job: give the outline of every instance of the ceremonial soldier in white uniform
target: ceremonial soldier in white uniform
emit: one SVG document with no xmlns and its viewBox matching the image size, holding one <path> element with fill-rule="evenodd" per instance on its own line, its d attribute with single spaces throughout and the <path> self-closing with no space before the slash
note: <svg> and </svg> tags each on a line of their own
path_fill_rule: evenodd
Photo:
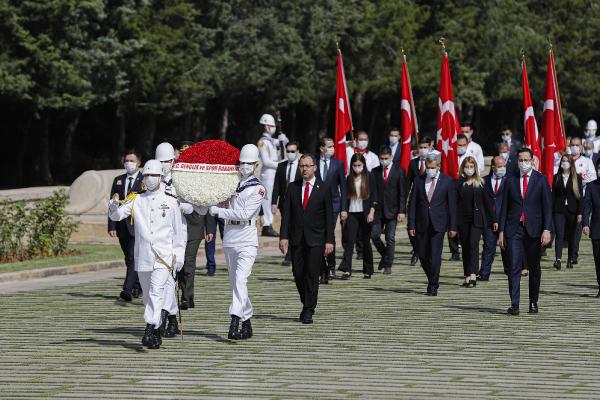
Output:
<svg viewBox="0 0 600 400">
<path fill-rule="evenodd" d="M 371 152 L 368 148 L 369 142 L 369 138 L 368 134 L 364 131 L 360 131 L 356 137 L 356 147 L 347 147 L 346 150 L 347 166 L 347 170 L 350 171 L 350 161 L 353 154 L 358 153 L 362 154 L 365 158 L 366 162 L 366 167 L 369 172 L 380 165 L 379 158 L 375 153 Z"/>
<path fill-rule="evenodd" d="M 277 167 L 280 160 L 278 148 L 281 145 L 285 146 L 287 142 L 287 137 L 282 133 L 278 139 L 271 137 L 276 131 L 275 121 L 272 115 L 268 114 L 263 114 L 258 122 L 263 126 L 263 131 L 261 137 L 258 142 L 258 146 L 262 166 L 261 171 L 261 181 L 267 191 L 262 204 L 263 220 L 262 236 L 275 237 L 280 236 L 273 228 L 273 214 L 271 208 L 271 199 Z"/>
<path fill-rule="evenodd" d="M 213 206 L 209 208 L 209 214 L 225 220 L 225 227 L 222 245 L 229 273 L 232 292 L 232 302 L 229 308 L 231 320 L 228 338 L 233 339 L 249 339 L 252 335 L 252 328 L 250 320 L 253 315 L 253 309 L 248 294 L 247 284 L 258 250 L 258 236 L 256 224 L 266 192 L 265 188 L 257 178 L 253 175 L 259 159 L 259 151 L 256 145 L 246 144 L 240 152 L 240 165 L 239 169 L 241 180 L 236 191 L 230 199 L 228 208 Z M 241 331 L 239 329 L 240 319 L 242 323 Z"/>
<path fill-rule="evenodd" d="M 138 274 L 143 293 L 143 300 L 145 307 L 144 316 L 146 327 L 142 343 L 152 349 L 158 349 L 162 343 L 160 327 L 164 327 L 166 318 L 176 320 L 176 316 L 168 313 L 169 291 L 174 293 L 175 287 L 174 274 L 183 267 L 186 241 L 186 235 L 180 209 L 177 200 L 163 191 L 160 184 L 163 173 L 161 163 L 156 160 L 149 160 L 145 165 L 143 170 L 145 190 L 138 195 L 132 194 L 121 205 L 116 199 L 112 199 L 109 208 L 109 219 L 117 221 L 130 217 L 133 221 L 135 229 L 135 269 Z"/>
<path fill-rule="evenodd" d="M 473 130 L 471 126 L 466 125 L 461 128 L 462 134 L 466 137 L 468 144 L 466 150 L 466 156 L 471 156 L 475 158 L 477 162 L 479 172 L 482 173 L 484 169 L 484 155 L 481 146 L 477 143 L 472 140 Z"/>
<path fill-rule="evenodd" d="M 594 148 L 593 152 L 596 154 L 600 152 L 600 138 L 596 137 L 597 129 L 597 124 L 595 120 L 589 120 L 586 125 L 586 127 L 584 131 L 586 139 L 586 141 L 591 142 L 593 142 L 594 146 Z"/>
</svg>

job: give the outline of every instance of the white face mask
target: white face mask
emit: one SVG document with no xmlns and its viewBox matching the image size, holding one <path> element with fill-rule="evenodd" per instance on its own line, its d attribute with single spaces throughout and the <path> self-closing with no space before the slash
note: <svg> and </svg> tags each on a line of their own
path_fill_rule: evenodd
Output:
<svg viewBox="0 0 600 400">
<path fill-rule="evenodd" d="M 326 148 L 325 153 L 325 157 L 328 158 L 332 157 L 334 155 L 335 149 L 332 147 L 328 148 Z"/>
<path fill-rule="evenodd" d="M 242 177 L 245 178 L 253 174 L 254 170 L 254 165 L 246 164 L 240 164 L 239 168 L 239 172 Z"/>
<path fill-rule="evenodd" d="M 465 154 L 467 149 L 463 146 L 462 146 L 457 147 L 457 149 L 458 155 L 462 155 L 461 156 Z"/>
<path fill-rule="evenodd" d="M 136 163 L 131 161 L 128 161 L 124 162 L 124 168 L 126 169 L 127 173 L 131 175 L 137 171 L 138 167 Z"/>
<path fill-rule="evenodd" d="M 427 168 L 427 172 L 426 170 L 427 175 L 431 178 L 434 178 L 436 175 L 438 171 L 437 168 Z"/>
<path fill-rule="evenodd" d="M 567 147 L 565 152 L 567 152 L 565 153 L 569 155 L 573 154 L 571 152 L 571 147 Z"/>
<path fill-rule="evenodd" d="M 395 136 L 389 136 L 389 141 L 390 145 L 395 145 L 399 143 L 399 137 Z"/>
<path fill-rule="evenodd" d="M 501 156 L 505 159 L 503 160 L 508 160 L 509 156 L 509 153 L 507 152 L 505 153 L 500 153 L 500 157 Z"/>
<path fill-rule="evenodd" d="M 267 130 L 270 135 L 273 135 L 276 131 L 276 127 L 274 126 L 267 126 Z"/>
<path fill-rule="evenodd" d="M 496 169 L 495 174 L 498 178 L 502 178 L 506 173 L 506 167 L 499 167 L 497 168 Z"/>
<path fill-rule="evenodd" d="M 380 159 L 380 163 L 383 167 L 387 167 L 390 166 L 392 160 L 390 159 Z"/>
<path fill-rule="evenodd" d="M 143 180 L 144 184 L 148 190 L 153 191 L 160 185 L 160 177 L 150 176 L 145 176 Z"/>
<path fill-rule="evenodd" d="M 568 170 L 570 167 L 570 163 L 568 162 L 562 162 L 561 164 L 561 168 L 564 170 Z"/>
<path fill-rule="evenodd" d="M 161 162 L 164 175 L 168 175 L 171 173 L 172 167 L 172 163 L 170 162 Z"/>
<path fill-rule="evenodd" d="M 467 177 L 470 177 L 474 175 L 475 171 L 475 169 L 471 167 L 467 167 L 469 168 L 464 168 L 464 172 Z"/>
<path fill-rule="evenodd" d="M 364 150 L 367 149 L 368 145 L 368 141 L 364 140 L 359 140 L 357 143 L 357 145 L 360 150 Z"/>
<path fill-rule="evenodd" d="M 593 154 L 593 150 L 586 150 L 585 152 L 585 156 L 589 158 L 592 158 Z"/>
<path fill-rule="evenodd" d="M 596 131 L 594 130 L 586 129 L 585 132 L 586 137 L 594 137 L 596 133 Z"/>
<path fill-rule="evenodd" d="M 355 173 L 357 174 L 361 174 L 363 171 L 364 167 L 362 166 L 358 167 L 354 166 L 352 168 Z"/>
<path fill-rule="evenodd" d="M 463 133 L 463 135 L 468 139 L 466 140 L 470 140 L 472 135 L 472 133 Z"/>
<path fill-rule="evenodd" d="M 429 153 L 429 148 L 419 148 L 419 153 L 420 157 L 425 158 L 426 158 Z"/>
<path fill-rule="evenodd" d="M 571 146 L 570 148 L 572 156 L 573 155 L 579 155 L 581 152 L 581 150 L 579 146 Z"/>
<path fill-rule="evenodd" d="M 519 161 L 518 163 L 519 169 L 521 173 L 526 174 L 530 172 L 532 168 L 532 162 L 530 161 Z"/>
<path fill-rule="evenodd" d="M 298 153 L 294 152 L 287 152 L 287 157 L 290 162 L 292 162 L 296 160 L 297 156 Z"/>
<path fill-rule="evenodd" d="M 504 142 L 509 142 L 511 138 L 511 136 L 509 135 L 503 135 L 502 138 Z"/>
</svg>

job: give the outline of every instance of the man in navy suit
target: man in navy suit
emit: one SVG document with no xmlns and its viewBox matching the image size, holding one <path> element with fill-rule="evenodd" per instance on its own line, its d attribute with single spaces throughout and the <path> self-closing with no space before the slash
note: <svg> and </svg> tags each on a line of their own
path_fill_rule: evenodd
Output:
<svg viewBox="0 0 600 400">
<path fill-rule="evenodd" d="M 502 202 L 506 179 L 506 162 L 503 156 L 495 156 L 492 162 L 492 172 L 484 178 L 484 186 L 485 192 L 492 201 L 493 207 L 495 211 L 497 220 L 499 220 L 502 207 Z M 491 226 L 485 226 L 483 237 L 483 254 L 481 267 L 477 279 L 480 281 L 488 281 L 496 252 L 496 247 L 498 239 L 498 234 L 494 232 Z M 503 264 L 506 269 L 505 258 L 505 252 L 501 249 L 501 256 Z"/>
<path fill-rule="evenodd" d="M 134 269 L 134 253 L 135 235 L 134 226 L 131 224 L 130 217 L 118 222 L 108 219 L 108 232 L 111 237 L 118 237 L 119 243 L 123 252 L 127 269 L 125 278 L 120 296 L 120 298 L 127 302 L 131 301 L 133 297 L 140 297 L 142 292 L 137 273 Z M 129 150 L 124 153 L 123 161 L 123 165 L 126 170 L 126 174 L 120 175 L 114 179 L 111 190 L 110 198 L 117 198 L 122 201 L 131 193 L 140 193 L 142 189 L 142 185 L 143 175 L 138 171 L 141 164 L 141 159 L 135 150 Z"/>
<path fill-rule="evenodd" d="M 416 177 L 411 193 L 408 216 L 408 230 L 410 236 L 417 237 L 418 253 L 421 264 L 428 278 L 427 295 L 432 296 L 437 296 L 441 263 L 441 257 L 445 232 L 449 231 L 450 238 L 456 236 L 457 226 L 456 193 L 454 180 L 449 176 L 439 172 L 439 162 L 436 155 L 429 155 L 426 162 L 426 174 Z"/>
<path fill-rule="evenodd" d="M 343 222 L 347 217 L 347 211 L 346 202 L 341 200 L 347 198 L 347 192 L 345 172 L 343 162 L 333 158 L 334 152 L 334 140 L 328 137 L 323 137 L 319 143 L 320 157 L 317 163 L 317 176 L 331 189 L 333 208 L 333 216 L 334 230 L 339 216 Z M 335 279 L 335 236 L 334 239 L 334 250 L 325 258 L 323 258 L 320 283 L 327 284 L 330 279 Z"/>
<path fill-rule="evenodd" d="M 583 204 L 582 232 L 586 235 L 589 235 L 592 242 L 592 247 L 598 285 L 599 285 L 599 290 L 596 297 L 600 299 L 600 179 L 597 179 L 587 184 Z M 597 160 L 595 164 L 596 170 L 600 177 L 600 160 Z"/>
<path fill-rule="evenodd" d="M 392 163 L 395 165 L 399 165 L 401 152 L 401 145 L 400 141 L 401 137 L 399 128 L 394 127 L 390 129 L 388 136 L 388 145 L 391 150 Z"/>
<path fill-rule="evenodd" d="M 507 311 L 512 315 L 519 315 L 520 287 L 521 271 L 524 258 L 529 269 L 529 313 L 538 313 L 538 303 L 541 274 L 540 262 L 542 253 L 542 247 L 548 245 L 551 239 L 552 223 L 552 197 L 550 187 L 546 177 L 533 169 L 533 152 L 527 148 L 521 148 L 517 155 L 519 172 L 506 180 L 502 204 L 499 231 L 499 242 L 502 250 L 506 250 L 506 272 L 508 277 L 511 306 Z"/>
</svg>

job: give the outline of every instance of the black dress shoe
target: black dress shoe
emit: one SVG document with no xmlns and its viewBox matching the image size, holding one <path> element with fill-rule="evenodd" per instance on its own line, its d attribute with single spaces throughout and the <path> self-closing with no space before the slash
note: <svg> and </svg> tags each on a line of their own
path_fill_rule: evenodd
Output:
<svg viewBox="0 0 600 400">
<path fill-rule="evenodd" d="M 194 308 L 195 306 L 194 301 L 195 300 L 191 299 L 189 301 L 189 308 Z"/>
<path fill-rule="evenodd" d="M 477 275 L 477 280 L 480 281 L 489 281 L 489 276 L 487 276 Z"/>
<path fill-rule="evenodd" d="M 558 271 L 559 270 L 561 269 L 561 260 L 555 260 L 554 265 L 553 263 L 554 269 L 555 267 Z M 569 260 L 567 264 L 567 268 L 568 267 L 569 261 L 571 260 Z"/>
<path fill-rule="evenodd" d="M 328 279 L 331 280 L 336 279 L 336 275 L 335 270 L 330 270 L 328 274 Z"/>
<path fill-rule="evenodd" d="M 572 269 L 573 267 L 573 260 L 568 260 L 567 263 L 566 267 L 568 268 L 566 269 Z"/>
<path fill-rule="evenodd" d="M 451 261 L 461 261 L 461 258 L 460 253 L 453 253 L 450 259 L 448 260 Z"/>
<path fill-rule="evenodd" d="M 320 276 L 319 283 L 322 284 L 327 284 L 329 283 L 328 279 L 328 275 L 327 274 L 323 274 Z"/>
<path fill-rule="evenodd" d="M 381 270 L 385 268 L 385 266 L 384 265 L 380 263 L 378 266 L 378 270 Z"/>
<path fill-rule="evenodd" d="M 387 274 L 388 275 L 392 273 L 391 267 L 385 267 L 383 273 L 383 274 Z"/>
<path fill-rule="evenodd" d="M 298 321 L 301 322 L 303 321 L 305 313 L 308 311 L 304 309 L 303 308 L 299 316 Z"/>
<path fill-rule="evenodd" d="M 371 279 L 371 274 L 364 274 L 363 277 L 363 279 Z"/>
<path fill-rule="evenodd" d="M 187 310 L 189 308 L 189 304 L 186 300 L 182 300 L 180 304 L 179 303 L 179 308 L 182 310 Z"/>
<path fill-rule="evenodd" d="M 519 315 L 519 308 L 516 306 L 512 306 L 508 308 L 507 313 L 511 315 Z"/>
<path fill-rule="evenodd" d="M 351 273 L 349 272 L 344 272 L 344 273 L 341 278 L 342 280 L 346 280 L 350 279 L 351 275 Z"/>
<path fill-rule="evenodd" d="M 575 257 L 572 261 L 572 262 L 574 265 L 578 264 L 578 257 Z"/>
<path fill-rule="evenodd" d="M 212 270 L 209 271 L 208 270 L 206 275 L 209 277 L 213 277 L 215 275 L 216 271 Z"/>
<path fill-rule="evenodd" d="M 313 314 L 310 310 L 306 310 L 301 321 L 304 324 L 311 324 L 314 322 L 313 319 Z"/>
<path fill-rule="evenodd" d="M 131 302 L 132 300 L 132 294 L 124 290 L 122 292 L 121 290 L 119 297 L 126 302 Z"/>
<path fill-rule="evenodd" d="M 274 230 L 271 226 L 264 226 L 262 229 L 262 236 L 269 237 L 279 237 L 279 233 Z"/>
<path fill-rule="evenodd" d="M 418 258 L 417 254 L 413 254 L 411 258 L 410 265 L 411 266 L 415 266 L 417 264 Z"/>
<path fill-rule="evenodd" d="M 289 266 L 291 265 L 291 261 L 285 260 L 283 262 L 282 260 L 281 266 Z"/>
<path fill-rule="evenodd" d="M 363 254 L 357 254 L 356 259 L 357 260 L 363 260 Z"/>
<path fill-rule="evenodd" d="M 538 306 L 536 302 L 530 302 L 529 309 L 529 313 L 532 313 L 537 314 L 538 312 Z"/>
<path fill-rule="evenodd" d="M 437 291 L 438 293 L 437 289 L 433 288 L 428 288 L 427 291 L 427 296 L 431 296 L 433 297 L 437 296 Z"/>
</svg>

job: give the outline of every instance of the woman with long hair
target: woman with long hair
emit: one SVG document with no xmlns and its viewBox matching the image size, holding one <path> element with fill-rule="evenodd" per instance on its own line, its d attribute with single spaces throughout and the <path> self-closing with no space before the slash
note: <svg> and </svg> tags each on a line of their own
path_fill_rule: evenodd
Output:
<svg viewBox="0 0 600 400">
<path fill-rule="evenodd" d="M 479 244 L 484 228 L 491 224 L 494 232 L 498 230 L 498 225 L 492 201 L 484 190 L 484 182 L 479 174 L 476 158 L 469 156 L 462 161 L 459 170 L 460 177 L 457 183 L 458 215 L 458 230 L 462 248 L 464 275 L 463 287 L 476 287 L 476 275 L 479 264 Z"/>
<path fill-rule="evenodd" d="M 377 197 L 375 180 L 367 169 L 365 157 L 361 153 L 356 153 L 351 157 L 350 164 L 351 168 L 347 180 L 347 189 L 348 195 L 346 199 L 341 199 L 346 202 L 348 213 L 348 217 L 342 226 L 342 239 L 344 250 L 343 259 L 338 269 L 344 272 L 341 279 L 349 279 L 352 274 L 352 257 L 355 244 L 360 234 L 363 242 L 363 273 L 365 279 L 369 279 L 373 273 L 373 254 L 370 240 L 371 232 L 371 225 L 374 219 L 375 208 L 377 207 Z"/>
<path fill-rule="evenodd" d="M 582 216 L 582 189 L 583 187 L 582 178 L 577 174 L 575 166 L 571 156 L 566 154 L 561 157 L 558 173 L 554 175 L 552 191 L 553 203 L 553 218 L 555 230 L 555 259 L 554 266 L 557 270 L 561 270 L 561 262 L 564 242 L 567 241 L 568 251 L 567 268 L 573 268 L 573 261 L 576 236 L 575 232 L 577 225 L 581 220 Z"/>
</svg>

